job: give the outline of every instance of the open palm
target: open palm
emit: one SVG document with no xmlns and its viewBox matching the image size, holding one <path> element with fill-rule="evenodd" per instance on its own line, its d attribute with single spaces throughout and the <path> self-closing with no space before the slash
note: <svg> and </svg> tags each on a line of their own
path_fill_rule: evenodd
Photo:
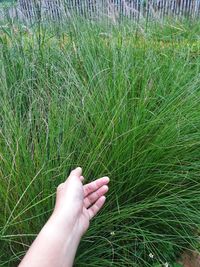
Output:
<svg viewBox="0 0 200 267">
<path fill-rule="evenodd" d="M 59 216 L 60 220 L 64 225 L 66 221 L 71 223 L 83 235 L 88 228 L 90 220 L 93 218 L 102 207 L 105 201 L 105 195 L 108 190 L 109 177 L 103 177 L 85 185 L 82 183 L 84 179 L 82 175 L 82 168 L 78 167 L 70 173 L 69 177 L 66 181 L 58 186 L 57 191 L 56 203 L 54 213 L 56 213 L 56 216 Z"/>
</svg>

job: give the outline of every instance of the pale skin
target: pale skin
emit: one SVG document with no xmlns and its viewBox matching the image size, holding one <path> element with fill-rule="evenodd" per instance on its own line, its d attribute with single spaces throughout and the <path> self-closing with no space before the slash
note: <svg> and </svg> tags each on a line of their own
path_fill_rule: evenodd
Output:
<svg viewBox="0 0 200 267">
<path fill-rule="evenodd" d="M 109 177 L 103 177 L 85 185 L 82 183 L 84 179 L 82 175 L 82 169 L 79 167 L 72 171 L 66 181 L 58 186 L 57 190 L 55 207 L 51 216 L 40 232 L 35 240 L 27 252 L 21 263 L 20 262 L 19 267 L 72 267 L 78 246 L 82 237 L 89 227 L 90 221 L 98 212 L 104 204 L 106 199 L 105 196 L 108 190 Z"/>
</svg>

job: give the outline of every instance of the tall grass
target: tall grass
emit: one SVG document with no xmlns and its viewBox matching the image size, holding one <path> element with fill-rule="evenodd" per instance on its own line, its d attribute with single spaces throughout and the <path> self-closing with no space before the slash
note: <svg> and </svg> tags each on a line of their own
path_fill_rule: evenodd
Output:
<svg viewBox="0 0 200 267">
<path fill-rule="evenodd" d="M 131 23 L 112 25 L 75 19 L 68 25 L 50 26 L 41 25 L 28 28 L 18 24 L 1 27 L 0 43 L 1 47 L 0 58 L 0 224 L 0 266 L 16 266 L 50 214 L 54 204 L 56 186 L 65 179 L 71 169 L 76 166 L 82 166 L 87 182 L 106 174 L 111 178 L 110 189 L 105 207 L 93 221 L 89 230 L 82 240 L 76 257 L 75 266 L 104 266 L 163 266 L 167 261 L 171 267 L 184 249 L 196 249 L 198 245 L 198 231 L 200 223 L 200 126 L 199 122 L 200 114 L 200 65 L 198 31 L 198 22 L 167 23 L 162 25 L 136 26 Z"/>
</svg>

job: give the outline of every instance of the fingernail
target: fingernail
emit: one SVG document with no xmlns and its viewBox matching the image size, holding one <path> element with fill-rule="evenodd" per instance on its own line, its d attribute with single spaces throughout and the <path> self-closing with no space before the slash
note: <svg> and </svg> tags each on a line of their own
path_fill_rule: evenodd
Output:
<svg viewBox="0 0 200 267">
<path fill-rule="evenodd" d="M 105 191 L 107 192 L 109 189 L 110 188 L 106 185 L 103 186 Z"/>
<path fill-rule="evenodd" d="M 101 197 L 102 201 L 105 201 L 107 199 L 105 198 L 107 197 L 103 196 Z"/>
<path fill-rule="evenodd" d="M 82 171 L 82 168 L 80 167 L 76 167 L 76 169 L 81 169 Z"/>
<path fill-rule="evenodd" d="M 107 177 L 103 177 L 109 182 L 110 182 L 110 178 L 106 176 Z"/>
</svg>

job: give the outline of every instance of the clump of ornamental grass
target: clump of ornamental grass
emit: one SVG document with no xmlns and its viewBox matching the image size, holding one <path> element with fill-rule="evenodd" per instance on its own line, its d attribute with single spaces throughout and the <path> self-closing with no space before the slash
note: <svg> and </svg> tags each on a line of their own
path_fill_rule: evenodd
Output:
<svg viewBox="0 0 200 267">
<path fill-rule="evenodd" d="M 95 267 L 116 266 L 171 266 L 185 249 L 196 249 L 198 242 L 198 232 L 200 221 L 200 123 L 200 107 L 199 74 L 200 64 L 199 49 L 192 50 L 190 46 L 168 45 L 159 42 L 155 36 L 155 26 L 148 25 L 148 29 L 130 24 L 110 25 L 97 22 L 77 21 L 59 27 L 35 25 L 27 30 L 19 24 L 9 25 L 9 28 L 1 27 L 0 43 L 1 47 L 0 58 L 0 200 L 0 256 L 1 266 L 16 266 L 50 214 L 54 205 L 56 187 L 66 178 L 70 170 L 76 166 L 82 166 L 87 182 L 103 175 L 108 175 L 111 179 L 107 202 L 104 208 L 92 222 L 89 230 L 82 240 L 76 257 L 75 266 L 91 266 Z M 162 29 L 177 29 L 177 24 L 169 25 L 161 24 Z M 167 30 L 162 31 L 175 42 L 179 40 Z M 191 35 L 193 28 L 184 28 Z M 162 35 L 161 29 L 157 27 L 158 35 Z M 190 43 L 186 33 L 183 39 Z"/>
</svg>

